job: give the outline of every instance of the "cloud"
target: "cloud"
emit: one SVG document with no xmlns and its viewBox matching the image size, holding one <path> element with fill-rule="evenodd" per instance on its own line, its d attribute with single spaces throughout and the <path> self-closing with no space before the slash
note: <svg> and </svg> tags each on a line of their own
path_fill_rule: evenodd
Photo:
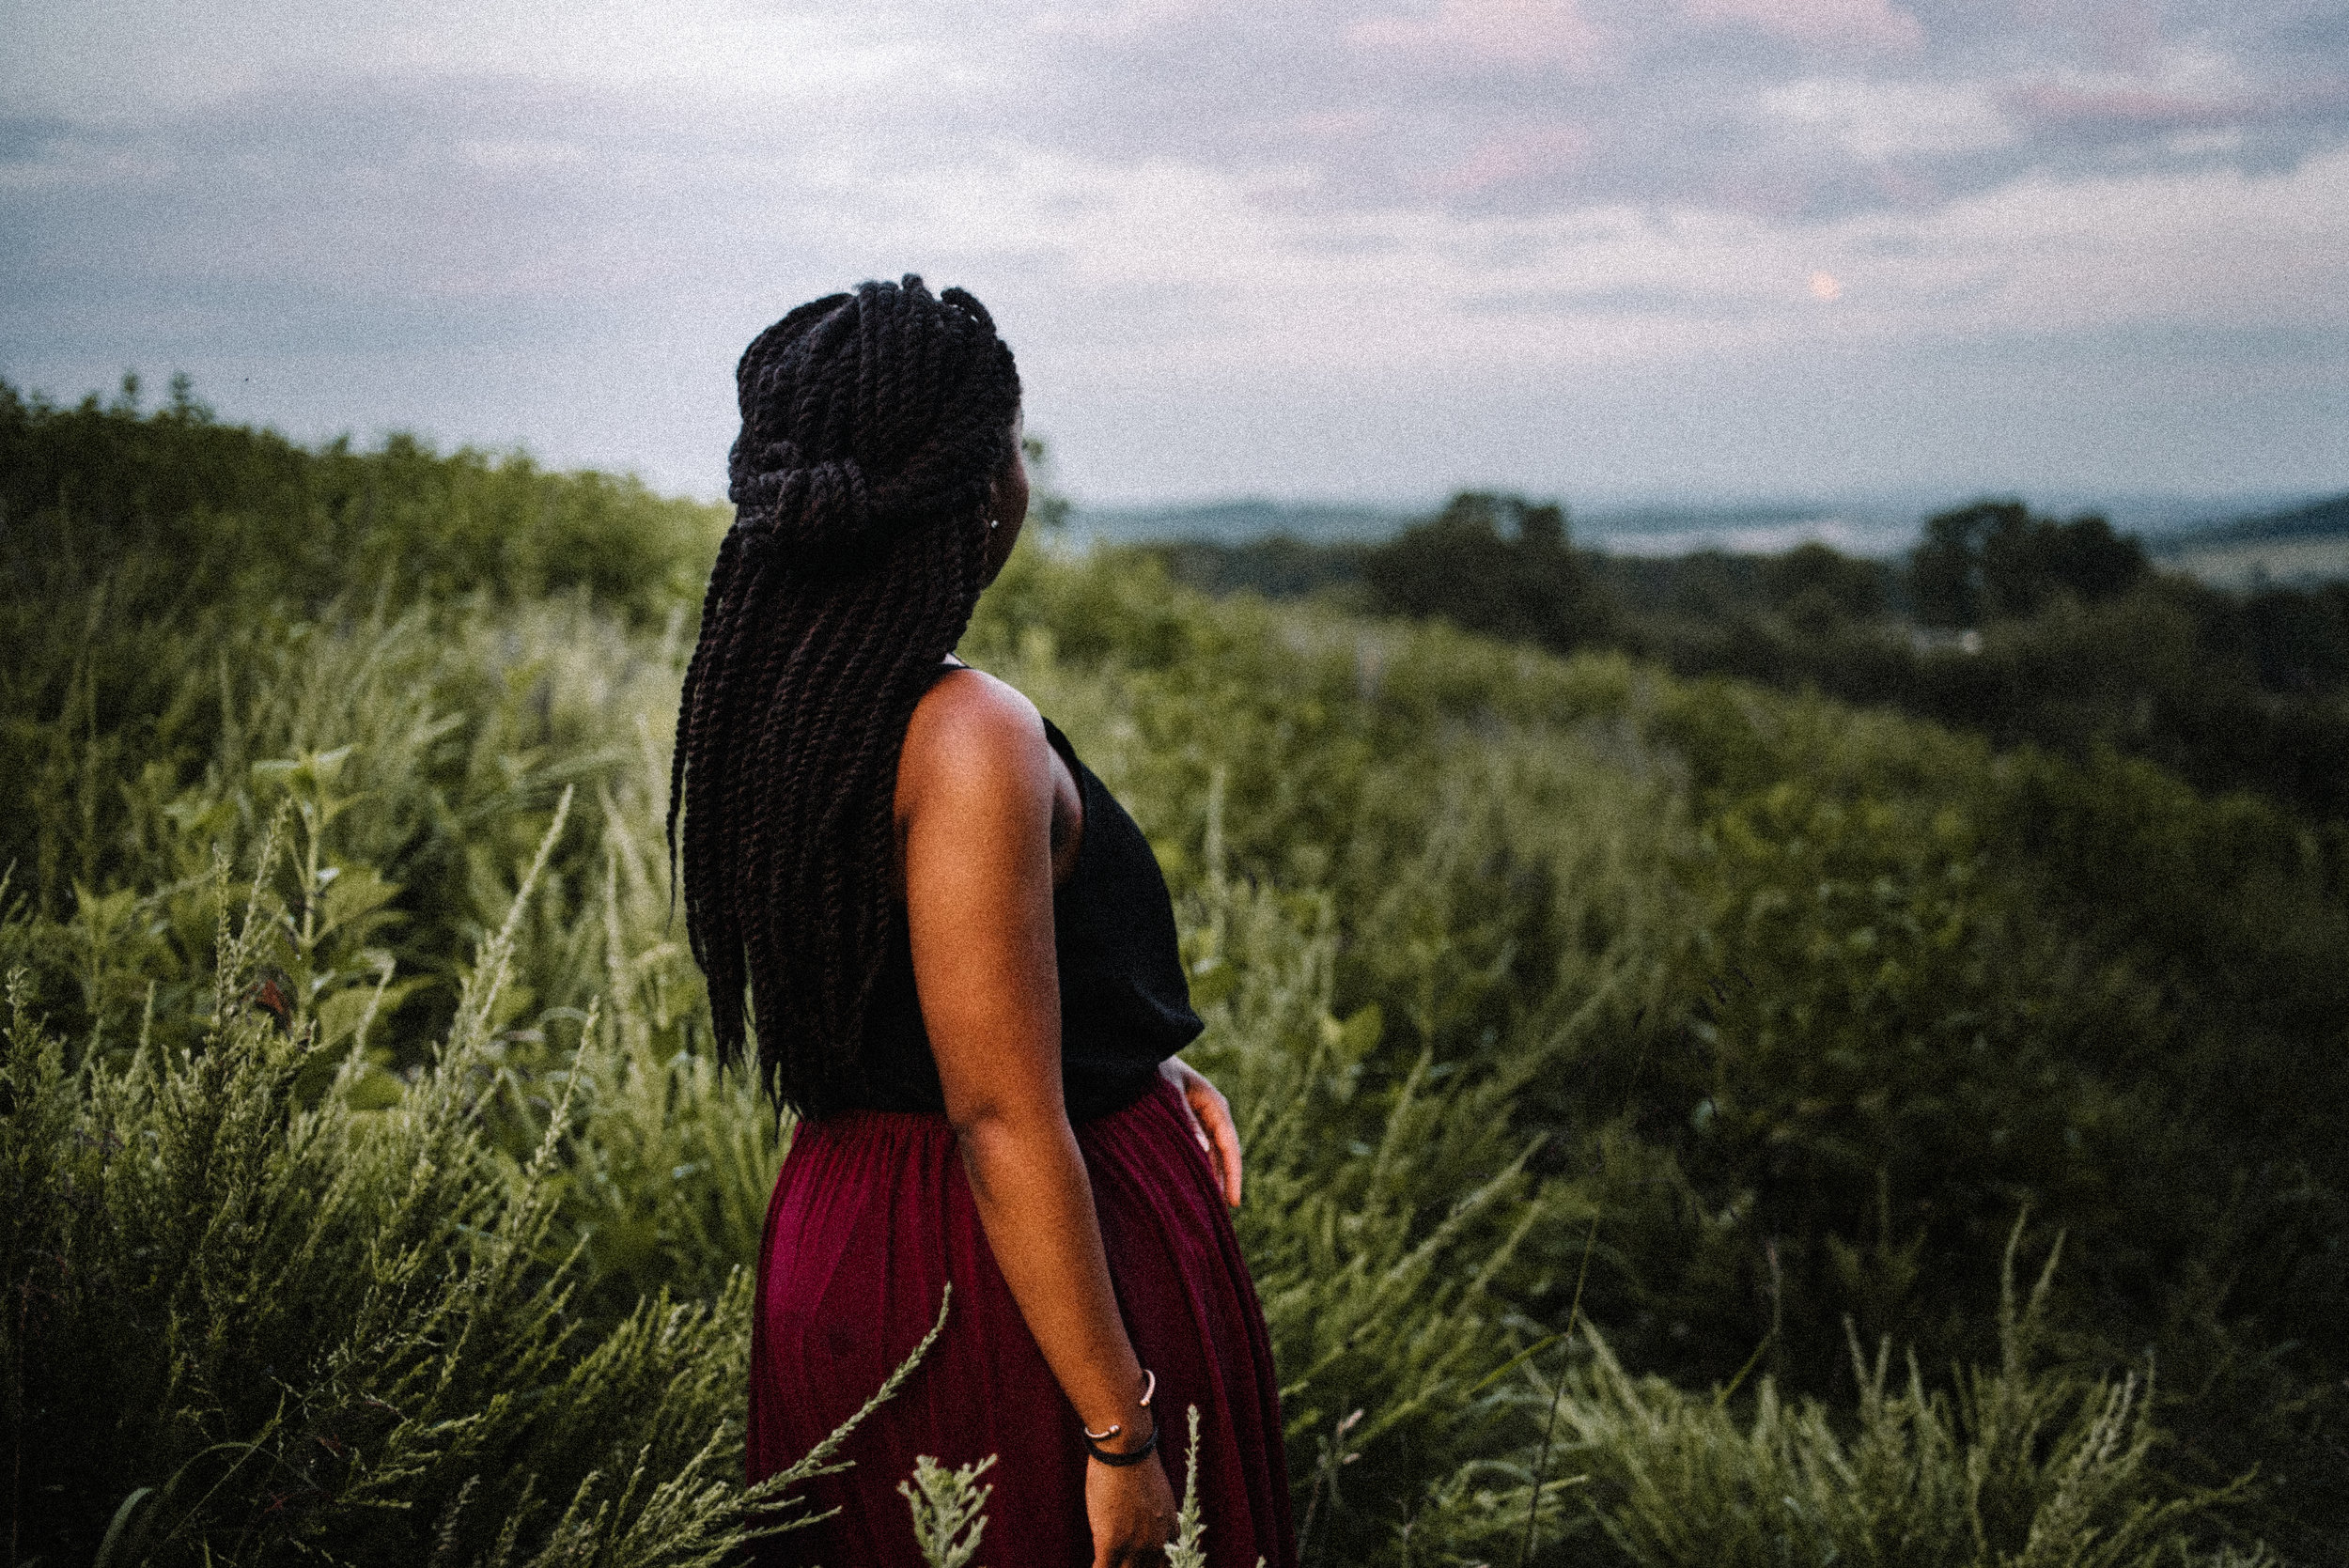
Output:
<svg viewBox="0 0 2349 1568">
<path fill-rule="evenodd" d="M 1552 127 L 1515 129 L 1491 135 L 1472 149 L 1463 161 L 1434 173 L 1423 184 L 1440 195 L 1470 195 L 1531 182 L 1571 167 L 1586 154 L 1592 141 L 1588 130 L 1576 124 Z"/>
<path fill-rule="evenodd" d="M 2019 132 L 1998 98 L 1975 84 L 1883 80 L 1856 77 L 1804 77 L 1764 91 L 1758 101 L 1765 114 L 1784 131 L 1799 136 L 1815 135 L 1851 158 L 1873 164 L 1891 160 L 1981 152 L 2013 144 Z"/>
<path fill-rule="evenodd" d="M 2299 0 L 2250 0 L 2217 16 L 2173 0 L 1685 0 L 1664 7 L 1635 0 L 1296 0 L 1281 7 L 1158 4 L 1066 13 L 1034 30 L 1014 74 L 1046 85 L 1000 128 L 1031 146 L 1127 158 L 1178 157 L 1261 180 L 1261 198 L 1326 213 L 1418 208 L 1528 214 L 1625 202 L 1708 205 L 1808 222 L 1853 211 L 1931 208 L 2041 170 L 2093 174 L 2123 159 L 2139 167 L 2281 167 L 2349 138 L 2349 110 L 2337 85 L 2349 59 L 2349 33 Z"/>
<path fill-rule="evenodd" d="M 1855 44 L 1868 48 L 1913 50 L 1923 40 L 1923 29 L 1914 16 L 1881 0 L 1687 0 L 1688 13 L 1700 21 L 1740 23 L 1809 44 Z"/>
<path fill-rule="evenodd" d="M 24 163 L 36 157 L 54 140 L 70 131 L 70 123 L 56 116 L 0 116 L 0 165 Z"/>
<path fill-rule="evenodd" d="M 1603 35 L 1583 16 L 1577 0 L 1444 0 L 1434 15 L 1377 15 L 1357 22 L 1347 31 L 1348 39 L 1359 47 L 1416 61 L 1432 57 L 1510 67 L 1554 67 L 1576 71 L 1596 65 L 1604 48 Z"/>
<path fill-rule="evenodd" d="M 1005 323 L 1070 480 L 1097 498 L 1253 487 L 1276 493 L 1430 493 L 1451 479 L 1551 487 L 1790 474 L 1830 459 L 1853 476 L 2010 458 L 2175 467 L 2223 450 L 2177 437 L 2161 355 L 2201 366 L 2201 412 L 2242 436 L 2224 387 L 2278 427 L 2240 447 L 2312 474 L 2338 452 L 2349 227 L 2349 20 L 2315 0 L 2248 0 L 2219 12 L 2172 0 L 1285 0 L 1053 1 L 880 0 L 767 9 L 748 0 L 588 1 L 559 14 L 525 0 L 331 10 L 309 0 L 188 0 L 159 19 L 82 0 L 27 8 L 28 53 L 0 61 L 1 375 L 70 394 L 133 365 L 254 390 L 222 406 L 313 434 L 416 421 L 707 489 L 725 442 L 725 368 L 749 334 L 801 297 L 908 268 L 973 287 Z M 1794 385 L 1843 426 L 1750 410 Z M 2258 363 L 2195 349 L 2211 338 L 2268 345 Z M 2001 376 L 2046 427 L 1997 411 Z M 1937 385 L 1954 390 L 1948 431 L 1925 416 Z M 1973 345 L 2014 345 L 1993 372 Z"/>
<path fill-rule="evenodd" d="M 1694 313 L 1716 318 L 1724 312 L 1724 303 L 1690 288 L 1660 285 L 1623 285 L 1614 287 L 1517 289 L 1469 295 L 1456 300 L 1456 308 L 1470 316 L 1593 318 L 1624 315 L 1682 318 Z"/>
<path fill-rule="evenodd" d="M 2081 85 L 2056 81 L 2015 84 L 1999 94 L 2002 105 L 2036 130 L 2121 139 L 2189 131 L 2223 131 L 2279 118 L 2305 105 L 2326 106 L 2324 99 L 2305 94 L 2217 96 L 2181 91 L 2150 85 Z"/>
</svg>

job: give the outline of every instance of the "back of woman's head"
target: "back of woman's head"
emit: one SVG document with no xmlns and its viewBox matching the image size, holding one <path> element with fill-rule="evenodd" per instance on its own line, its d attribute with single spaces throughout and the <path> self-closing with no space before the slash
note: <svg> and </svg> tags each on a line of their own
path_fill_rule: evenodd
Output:
<svg viewBox="0 0 2349 1568">
<path fill-rule="evenodd" d="M 680 853 L 688 936 L 707 979 L 720 1060 L 738 1060 L 745 1044 L 748 988 L 762 1080 L 778 1098 L 818 1116 L 853 1097 L 866 1002 L 893 933 L 893 800 L 897 759 L 911 709 L 965 629 L 987 574 L 989 487 L 1013 460 L 1020 388 L 1012 356 L 979 302 L 958 288 L 935 297 L 911 274 L 898 284 L 873 283 L 798 307 L 751 342 L 736 370 L 742 426 L 728 463 L 737 520 L 720 547 L 680 703 L 668 824 L 672 855 Z"/>
</svg>

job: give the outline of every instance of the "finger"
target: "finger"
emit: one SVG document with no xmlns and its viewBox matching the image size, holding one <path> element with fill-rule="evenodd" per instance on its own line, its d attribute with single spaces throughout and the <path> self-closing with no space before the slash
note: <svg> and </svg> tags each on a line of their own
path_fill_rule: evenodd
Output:
<svg viewBox="0 0 2349 1568">
<path fill-rule="evenodd" d="M 1179 1057 L 1170 1057 L 1160 1063 L 1160 1074 L 1176 1089 L 1186 1118 L 1195 1139 L 1205 1153 L 1213 1154 L 1207 1135 L 1192 1104 L 1198 1078 Z"/>
<path fill-rule="evenodd" d="M 1194 1138 L 1203 1151 L 1214 1158 L 1214 1152 L 1209 1133 L 1193 1105 L 1190 1094 L 1186 1093 L 1184 1106 L 1186 1117 Z"/>
<path fill-rule="evenodd" d="M 1240 1141 L 1227 1101 L 1221 1093 L 1203 1083 L 1197 1095 L 1193 1119 L 1204 1119 L 1227 1204 L 1235 1208 L 1240 1205 L 1243 1181 Z"/>
</svg>

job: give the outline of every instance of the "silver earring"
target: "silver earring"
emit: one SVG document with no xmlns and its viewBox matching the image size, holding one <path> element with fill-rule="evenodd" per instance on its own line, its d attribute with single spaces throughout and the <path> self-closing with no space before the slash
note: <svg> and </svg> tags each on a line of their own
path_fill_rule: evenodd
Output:
<svg viewBox="0 0 2349 1568">
<path fill-rule="evenodd" d="M 1000 528 L 1000 520 L 990 519 L 988 525 L 991 532 Z"/>
</svg>

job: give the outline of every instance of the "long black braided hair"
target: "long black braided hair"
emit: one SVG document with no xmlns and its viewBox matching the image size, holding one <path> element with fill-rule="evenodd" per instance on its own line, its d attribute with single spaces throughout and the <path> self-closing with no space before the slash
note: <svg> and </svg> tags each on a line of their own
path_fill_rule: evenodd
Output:
<svg viewBox="0 0 2349 1568">
<path fill-rule="evenodd" d="M 673 867 L 681 853 L 687 934 L 708 983 L 719 1061 L 738 1063 L 754 1020 L 760 1081 L 775 1100 L 817 1118 L 848 1103 L 857 1083 L 865 1007 L 898 919 L 893 885 L 894 778 L 907 723 L 919 698 L 964 631 L 987 576 L 989 486 L 1013 461 L 1020 391 L 1014 359 L 980 302 L 957 287 L 935 296 L 911 273 L 899 284 L 874 282 L 799 306 L 752 341 L 736 368 L 742 427 L 728 461 L 736 520 L 719 548 L 680 700 L 667 828 Z"/>
</svg>

